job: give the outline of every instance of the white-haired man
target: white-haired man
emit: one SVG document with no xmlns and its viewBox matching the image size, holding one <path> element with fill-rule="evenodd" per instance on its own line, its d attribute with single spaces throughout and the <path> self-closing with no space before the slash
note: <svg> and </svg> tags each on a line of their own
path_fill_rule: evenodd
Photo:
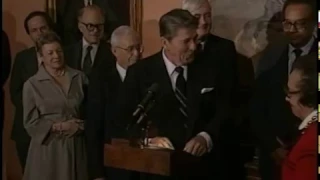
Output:
<svg viewBox="0 0 320 180">
<path fill-rule="evenodd" d="M 219 37 L 215 35 L 211 34 L 212 20 L 212 9 L 209 0 L 182 0 L 182 9 L 187 10 L 198 19 L 198 26 L 197 30 L 198 40 L 198 54 L 196 58 L 210 62 L 213 70 L 219 70 L 218 74 L 222 77 L 225 84 L 232 90 L 231 94 L 235 94 L 236 83 L 237 65 L 237 55 L 234 44 L 232 41 Z M 230 140 L 233 138 L 233 134 L 237 128 L 234 128 L 235 124 L 230 120 L 235 118 L 229 117 L 229 120 L 222 122 L 222 126 L 228 128 L 222 128 L 220 133 L 220 137 L 219 142 L 213 142 L 209 139 L 214 149 L 221 154 L 217 155 L 222 159 L 218 163 L 221 168 L 225 170 L 230 169 L 235 169 L 234 164 L 236 162 L 232 156 L 234 153 L 228 151 L 233 148 L 238 144 L 234 140 Z M 221 179 L 228 179 L 225 175 L 233 175 L 238 178 L 239 178 L 237 173 L 229 174 L 219 170 Z M 237 100 L 233 99 L 232 102 L 237 104 Z M 240 97 L 243 95 L 237 94 L 236 97 Z M 233 159 L 229 161 L 225 158 Z M 223 132 L 223 129 L 228 130 Z M 222 162 L 229 162 L 226 164 Z M 229 179 L 233 179 L 230 176 Z"/>
<path fill-rule="evenodd" d="M 117 137 L 122 136 L 120 129 L 118 129 L 114 120 L 114 114 L 116 111 L 115 104 L 117 104 L 119 93 L 126 75 L 127 68 L 138 60 L 142 51 L 141 41 L 139 36 L 133 29 L 128 26 L 120 26 L 112 33 L 110 42 L 111 44 L 111 50 L 115 58 L 114 64 L 109 68 L 101 69 L 102 67 L 92 75 L 92 76 L 88 90 L 87 115 L 86 131 L 88 156 L 89 170 L 90 179 L 98 180 L 102 180 L 106 177 L 108 179 L 129 179 L 132 174 L 127 171 L 116 169 L 104 169 L 103 162 L 103 144 L 110 141 L 112 137 Z"/>
</svg>

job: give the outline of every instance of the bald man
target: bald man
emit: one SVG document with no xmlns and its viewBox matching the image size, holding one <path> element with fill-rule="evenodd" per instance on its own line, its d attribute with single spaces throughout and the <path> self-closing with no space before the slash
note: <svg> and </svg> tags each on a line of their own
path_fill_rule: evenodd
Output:
<svg viewBox="0 0 320 180">
<path fill-rule="evenodd" d="M 111 50 L 115 60 L 110 69 L 102 67 L 97 71 L 94 72 L 91 77 L 88 93 L 87 112 L 86 130 L 88 158 L 89 166 L 89 173 L 91 178 L 96 180 L 105 178 L 117 180 L 120 179 L 129 179 L 132 175 L 130 172 L 112 168 L 104 169 L 103 164 L 103 144 L 106 142 L 110 142 L 112 137 L 122 137 L 123 135 L 118 127 L 114 117 L 116 110 L 117 112 L 116 105 L 118 101 L 118 96 L 126 75 L 127 68 L 133 64 L 139 59 L 143 49 L 141 45 L 141 40 L 138 34 L 133 29 L 128 26 L 120 26 L 111 34 Z"/>
<path fill-rule="evenodd" d="M 88 77 L 90 77 L 91 72 L 95 71 L 96 67 L 103 66 L 110 64 L 112 55 L 108 46 L 106 42 L 102 41 L 103 36 L 104 32 L 104 25 L 105 21 L 104 14 L 101 8 L 95 5 L 90 5 L 81 9 L 79 13 L 78 20 L 78 28 L 82 35 L 82 39 L 78 42 L 70 46 L 65 49 L 65 55 L 67 63 L 70 67 L 83 71 Z"/>
</svg>

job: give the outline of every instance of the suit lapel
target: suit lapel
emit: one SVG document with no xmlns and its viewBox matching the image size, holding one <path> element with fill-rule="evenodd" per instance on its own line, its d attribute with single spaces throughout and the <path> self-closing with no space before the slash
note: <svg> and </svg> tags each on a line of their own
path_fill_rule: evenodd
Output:
<svg viewBox="0 0 320 180">
<path fill-rule="evenodd" d="M 72 60 L 70 61 L 73 61 L 74 67 L 76 67 L 76 69 L 81 70 L 82 70 L 81 64 L 82 58 L 82 52 L 83 50 L 82 45 L 82 41 L 83 40 L 79 41 L 76 45 L 74 49 L 75 58 Z"/>
</svg>

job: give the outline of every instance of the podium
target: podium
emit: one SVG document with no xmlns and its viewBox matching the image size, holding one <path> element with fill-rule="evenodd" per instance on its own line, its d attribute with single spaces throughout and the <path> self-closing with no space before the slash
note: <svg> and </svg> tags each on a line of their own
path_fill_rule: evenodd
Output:
<svg viewBox="0 0 320 180">
<path fill-rule="evenodd" d="M 166 149 L 152 149 L 146 148 L 142 149 L 138 147 L 133 147 L 129 145 L 129 141 L 124 139 L 113 139 L 111 144 L 105 144 L 104 149 L 104 165 L 110 167 L 134 171 L 139 172 L 159 175 L 166 176 L 192 177 L 193 176 L 206 176 L 208 172 L 204 163 L 201 163 L 201 158 L 191 155 L 185 152 Z"/>
</svg>

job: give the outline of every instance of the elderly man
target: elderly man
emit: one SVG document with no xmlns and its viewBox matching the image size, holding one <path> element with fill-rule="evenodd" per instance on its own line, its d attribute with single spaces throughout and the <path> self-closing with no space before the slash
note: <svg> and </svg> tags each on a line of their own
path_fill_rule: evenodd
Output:
<svg viewBox="0 0 320 180">
<path fill-rule="evenodd" d="M 124 92 L 122 97 L 121 95 L 120 106 L 121 112 L 118 111 L 118 120 L 122 120 L 122 125 L 126 127 L 133 122 L 138 121 L 132 115 L 140 101 L 141 101 L 152 84 L 158 84 L 158 90 L 154 96 L 155 104 L 148 114 L 148 119 L 152 120 L 152 125 L 156 130 L 153 138 L 149 139 L 150 144 L 156 147 L 173 149 L 184 151 L 190 155 L 197 156 L 203 160 L 203 167 L 214 166 L 214 172 L 198 176 L 197 174 L 189 174 L 195 178 L 212 178 L 205 175 L 210 174 L 216 178 L 219 173 L 219 161 L 216 157 L 218 152 L 221 122 L 226 120 L 230 104 L 231 89 L 224 81 L 224 76 L 221 76 L 219 67 L 214 68 L 209 62 L 203 59 L 197 59 L 195 62 L 195 56 L 197 36 L 198 20 L 188 11 L 180 9 L 174 9 L 162 16 L 159 22 L 159 26 L 162 45 L 162 49 L 157 53 L 143 60 L 139 61 L 128 69 L 124 85 Z M 151 177 L 163 179 L 163 177 Z M 190 169 L 189 173 L 194 172 Z M 222 55 L 218 52 L 218 56 Z"/>
<path fill-rule="evenodd" d="M 78 20 L 78 27 L 82 35 L 82 39 L 78 43 L 71 45 L 65 49 L 65 53 L 67 64 L 71 67 L 83 71 L 89 78 L 91 73 L 91 72 L 95 71 L 99 66 L 107 65 L 112 55 L 106 42 L 102 41 L 104 30 L 104 25 L 105 21 L 104 16 L 102 9 L 95 5 L 90 5 L 81 9 L 79 13 Z"/>
<path fill-rule="evenodd" d="M 108 168 L 106 172 L 103 166 L 103 144 L 110 141 L 112 137 L 116 137 L 123 136 L 120 132 L 121 129 L 118 128 L 114 115 L 117 109 L 115 108 L 118 101 L 119 92 L 121 91 L 122 84 L 126 76 L 127 68 L 133 64 L 139 59 L 142 52 L 141 40 L 138 34 L 133 29 L 128 26 L 120 26 L 111 34 L 111 50 L 116 60 L 110 68 L 106 68 L 103 70 L 96 71 L 92 76 L 89 87 L 88 102 L 88 109 L 87 113 L 88 117 L 86 123 L 86 136 L 88 140 L 88 151 L 89 173 L 91 179 L 102 179 L 105 177 L 115 180 L 120 179 L 129 178 L 130 174 L 128 171 L 124 171 Z"/>
<path fill-rule="evenodd" d="M 42 61 L 35 47 L 36 42 L 40 36 L 49 31 L 54 29 L 52 20 L 47 13 L 39 11 L 34 11 L 27 16 L 24 21 L 24 27 L 26 32 L 30 37 L 33 43 L 33 47 L 18 52 L 15 58 L 13 65 L 11 77 L 10 82 L 10 90 L 11 100 L 15 108 L 15 112 L 12 133 L 11 137 L 16 143 L 16 147 L 18 155 L 22 169 L 24 169 L 28 151 L 30 141 L 30 137 L 25 130 L 23 124 L 23 117 L 22 96 L 23 84 L 32 76 L 38 71 L 38 67 L 41 65 Z"/>
</svg>

